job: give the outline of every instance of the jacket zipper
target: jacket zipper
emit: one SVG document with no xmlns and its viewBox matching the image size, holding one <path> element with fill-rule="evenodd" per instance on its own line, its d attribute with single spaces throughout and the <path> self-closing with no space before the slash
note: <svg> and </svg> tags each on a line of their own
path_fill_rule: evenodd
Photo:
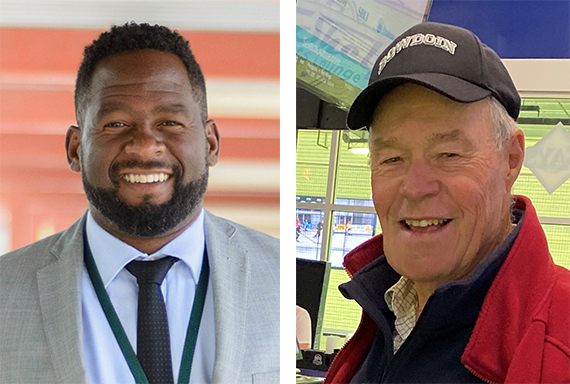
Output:
<svg viewBox="0 0 570 384">
<path fill-rule="evenodd" d="M 328 371 L 332 370 L 330 369 L 334 367 L 335 367 L 335 362 L 337 362 L 339 355 L 342 355 L 344 351 L 345 352 L 346 352 L 346 348 L 350 346 L 353 337 L 358 333 L 362 326 L 362 318 L 357 328 L 354 332 L 352 337 L 347 341 L 345 343 L 341 348 L 337 354 L 335 356 L 331 362 L 327 371 L 327 377 L 328 375 Z M 325 377 L 325 381 L 326 383 L 326 379 Z"/>
<path fill-rule="evenodd" d="M 469 365 L 463 364 L 466 369 L 472 374 L 479 379 L 487 383 L 492 384 L 498 384 L 500 383 L 493 382 L 491 381 L 479 374 L 472 368 Z"/>
<path fill-rule="evenodd" d="M 343 267 L 344 272 L 346 273 L 350 280 L 351 279 L 352 281 L 353 274 L 349 272 L 346 268 Z"/>
<path fill-rule="evenodd" d="M 329 371 L 336 365 L 335 362 L 337 362 L 339 355 L 342 355 L 350 345 L 354 336 L 358 334 L 362 326 L 362 317 L 364 313 L 362 311 L 361 319 L 356 329 L 353 334 L 353 336 L 348 340 L 344 344 L 339 351 L 335 356 L 331 362 L 327 371 L 327 377 L 328 375 L 328 371 Z M 345 268 L 343 268 L 344 272 L 348 275 L 349 279 L 352 279 L 352 274 Z M 325 382 L 327 382 L 326 377 L 325 378 Z"/>
</svg>

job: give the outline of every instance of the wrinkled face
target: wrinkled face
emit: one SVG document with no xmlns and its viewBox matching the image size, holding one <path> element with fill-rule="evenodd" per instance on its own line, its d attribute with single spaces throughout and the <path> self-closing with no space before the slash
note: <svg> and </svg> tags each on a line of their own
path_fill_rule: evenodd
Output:
<svg viewBox="0 0 570 384">
<path fill-rule="evenodd" d="M 100 62 L 94 73 L 83 127 L 70 129 L 66 142 L 71 169 L 81 172 L 91 211 L 97 221 L 106 221 L 131 236 L 150 237 L 176 230 L 190 223 L 199 211 L 207 183 L 208 166 L 217 163 L 219 137 L 215 123 L 210 121 L 203 125 L 199 103 L 193 97 L 186 69 L 180 59 L 173 54 L 154 50 L 145 50 L 113 55 Z"/>
<path fill-rule="evenodd" d="M 371 177 L 374 204 L 381 223 L 384 239 L 384 250 L 389 264 L 399 273 L 417 282 L 439 285 L 464 277 L 501 243 L 510 230 L 510 189 L 517 175 L 510 171 L 508 155 L 497 152 L 488 102 L 484 101 L 466 104 L 455 102 L 421 86 L 409 83 L 398 87 L 381 100 L 370 128 Z"/>
</svg>

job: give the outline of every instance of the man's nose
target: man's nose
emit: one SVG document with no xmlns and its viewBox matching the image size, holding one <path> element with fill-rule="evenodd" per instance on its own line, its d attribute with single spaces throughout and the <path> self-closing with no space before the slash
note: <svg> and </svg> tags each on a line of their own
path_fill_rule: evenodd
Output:
<svg viewBox="0 0 570 384">
<path fill-rule="evenodd" d="M 134 129 L 130 132 L 129 140 L 125 146 L 125 151 L 128 155 L 135 156 L 142 159 L 152 159 L 161 156 L 165 150 L 165 146 L 161 132 L 153 127 L 149 126 L 141 126 Z"/>
<path fill-rule="evenodd" d="M 410 163 L 401 185 L 400 186 L 400 193 L 405 197 L 412 200 L 420 200 L 426 197 L 436 195 L 440 192 L 441 186 L 433 167 L 424 159 L 416 159 Z"/>
</svg>

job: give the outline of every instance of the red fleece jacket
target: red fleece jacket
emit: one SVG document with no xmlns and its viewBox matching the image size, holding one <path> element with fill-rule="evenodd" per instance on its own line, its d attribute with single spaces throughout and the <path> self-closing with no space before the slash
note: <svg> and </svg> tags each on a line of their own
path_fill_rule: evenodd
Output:
<svg viewBox="0 0 570 384">
<path fill-rule="evenodd" d="M 474 329 L 461 360 L 464 366 L 476 376 L 489 383 L 570 383 L 570 271 L 560 266 L 555 265 L 549 252 L 545 236 L 530 200 L 522 196 L 516 196 L 516 207 L 526 211 L 521 229 L 507 257 L 486 296 Z M 372 343 L 377 327 L 373 320 L 364 313 L 361 322 L 353 337 L 346 343 L 329 368 L 325 383 L 349 383 L 365 358 Z M 344 265 L 350 276 L 383 254 L 383 238 L 379 235 L 360 245 L 346 256 Z"/>
</svg>

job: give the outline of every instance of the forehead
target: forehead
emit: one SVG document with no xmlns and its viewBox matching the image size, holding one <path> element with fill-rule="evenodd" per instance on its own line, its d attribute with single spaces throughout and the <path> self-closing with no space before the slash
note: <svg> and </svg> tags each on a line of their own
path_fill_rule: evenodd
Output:
<svg viewBox="0 0 570 384">
<path fill-rule="evenodd" d="M 376 138 L 405 141 L 416 140 L 434 141 L 434 137 L 453 138 L 447 134 L 453 132 L 456 138 L 464 137 L 476 140 L 486 141 L 493 138 L 493 132 L 489 104 L 484 100 L 472 103 L 461 103 L 452 100 L 424 87 L 411 83 L 407 83 L 396 88 L 379 101 L 370 128 L 371 137 Z"/>
<path fill-rule="evenodd" d="M 97 65 L 92 78 L 90 93 L 92 97 L 103 99 L 108 96 L 142 92 L 164 92 L 185 95 L 191 95 L 191 87 L 186 68 L 180 59 L 175 55 L 169 52 L 165 52 L 149 49 L 112 55 L 102 60 Z"/>
</svg>

